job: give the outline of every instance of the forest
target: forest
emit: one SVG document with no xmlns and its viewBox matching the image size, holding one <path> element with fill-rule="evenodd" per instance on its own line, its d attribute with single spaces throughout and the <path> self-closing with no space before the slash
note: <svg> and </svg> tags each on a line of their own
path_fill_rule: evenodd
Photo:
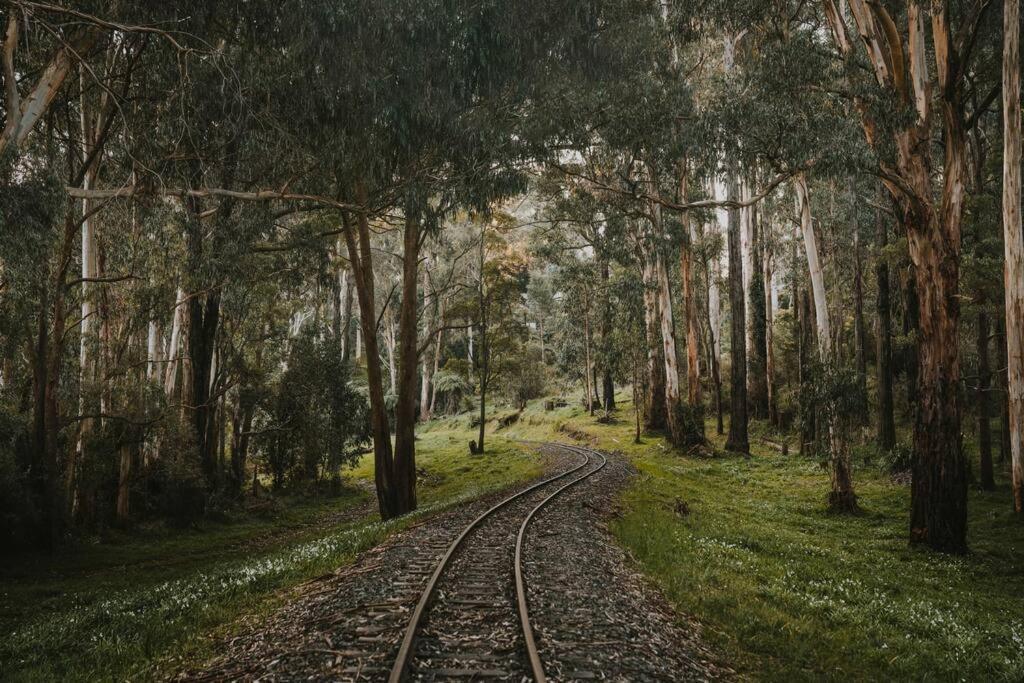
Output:
<svg viewBox="0 0 1024 683">
<path fill-rule="evenodd" d="M 7 680 L 467 680 L 1024 680 L 1024 232 L 1021 210 L 1020 0 L 166 0 L 0 0 L 0 547 L 0 678 Z"/>
</svg>

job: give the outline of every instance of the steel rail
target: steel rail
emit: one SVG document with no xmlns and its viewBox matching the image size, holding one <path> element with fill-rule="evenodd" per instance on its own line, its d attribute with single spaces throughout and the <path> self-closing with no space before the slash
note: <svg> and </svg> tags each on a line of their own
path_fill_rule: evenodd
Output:
<svg viewBox="0 0 1024 683">
<path fill-rule="evenodd" d="M 534 516 L 552 500 L 564 491 L 599 472 L 607 463 L 607 458 L 601 453 L 580 447 L 561 444 L 553 444 L 570 452 L 585 455 L 590 463 L 590 453 L 593 452 L 603 458 L 599 467 L 565 484 L 546 497 L 532 509 L 522 523 L 517 537 L 515 549 L 514 570 L 518 612 L 527 652 L 534 679 L 538 683 L 546 683 L 546 677 L 535 639 L 533 628 L 529 618 L 527 597 L 522 567 L 522 548 L 527 529 Z"/>
<path fill-rule="evenodd" d="M 414 648 L 416 634 L 423 617 L 429 607 L 438 582 L 452 557 L 464 540 L 477 526 L 494 513 L 516 500 L 539 488 L 568 476 L 586 467 L 590 462 L 589 454 L 576 452 L 585 456 L 584 462 L 569 470 L 541 481 L 509 497 L 494 505 L 471 522 L 449 546 L 436 567 L 413 612 L 403 637 L 402 642 L 389 676 L 389 683 L 400 683 L 404 680 Z"/>
</svg>

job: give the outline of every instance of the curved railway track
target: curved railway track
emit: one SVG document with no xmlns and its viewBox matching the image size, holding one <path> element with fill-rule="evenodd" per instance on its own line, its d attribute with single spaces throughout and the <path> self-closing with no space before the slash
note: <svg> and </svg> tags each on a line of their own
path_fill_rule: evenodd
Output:
<svg viewBox="0 0 1024 683">
<path fill-rule="evenodd" d="M 389 676 L 390 683 L 398 683 L 410 679 L 510 679 L 528 676 L 539 682 L 546 679 L 531 623 L 523 570 L 523 543 L 531 522 L 542 509 L 566 490 L 599 472 L 607 463 L 605 456 L 591 449 L 564 444 L 544 444 L 582 457 L 582 461 L 566 471 L 543 480 L 501 501 L 470 522 L 448 547 L 437 564 L 412 612 Z"/>
</svg>

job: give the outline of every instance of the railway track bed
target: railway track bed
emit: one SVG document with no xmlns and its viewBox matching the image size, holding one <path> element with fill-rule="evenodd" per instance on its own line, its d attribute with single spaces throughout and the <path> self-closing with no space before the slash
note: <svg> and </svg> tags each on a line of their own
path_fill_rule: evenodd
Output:
<svg viewBox="0 0 1024 683">
<path fill-rule="evenodd" d="M 224 643 L 222 653 L 203 670 L 184 673 L 178 678 L 213 680 L 570 680 L 707 680 L 728 677 L 730 672 L 713 666 L 695 628 L 679 628 L 657 595 L 629 570 L 622 552 L 612 544 L 603 525 L 616 491 L 627 481 L 631 470 L 623 459 L 576 446 L 544 444 L 538 446 L 556 463 L 548 477 L 513 492 L 468 504 L 400 533 L 341 572 L 301 587 L 276 614 L 245 626 L 241 635 Z"/>
</svg>

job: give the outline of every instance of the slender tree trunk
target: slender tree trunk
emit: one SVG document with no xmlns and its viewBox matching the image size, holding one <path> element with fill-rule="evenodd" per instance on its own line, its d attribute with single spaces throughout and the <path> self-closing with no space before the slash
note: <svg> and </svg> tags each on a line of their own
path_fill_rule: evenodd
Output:
<svg viewBox="0 0 1024 683">
<path fill-rule="evenodd" d="M 660 315 L 658 308 L 656 273 L 653 261 L 649 254 L 645 254 L 643 270 L 645 320 L 648 355 L 648 376 L 647 395 L 645 399 L 645 427 L 650 430 L 663 429 L 666 425 L 665 402 L 665 364 L 662 357 L 663 349 L 660 327 Z"/>
<path fill-rule="evenodd" d="M 435 414 L 438 392 L 436 378 L 439 371 L 443 337 L 443 330 L 439 329 L 436 335 L 434 344 L 433 365 L 432 376 L 435 380 L 432 382 L 429 409 L 429 415 Z M 441 301 L 439 318 L 442 323 L 446 320 L 445 307 Z"/>
<path fill-rule="evenodd" d="M 635 430 L 634 443 L 638 444 L 641 443 L 640 407 L 638 360 L 636 352 L 631 352 L 632 378 L 632 389 L 634 408 L 634 422 Z"/>
<path fill-rule="evenodd" d="M 187 301 L 184 291 L 179 287 L 176 293 L 175 304 L 172 314 L 172 326 L 168 349 L 164 383 L 165 393 L 169 400 L 174 394 L 176 385 L 181 344 L 181 337 L 187 312 Z"/>
<path fill-rule="evenodd" d="M 188 252 L 188 265 L 193 292 L 188 300 L 189 325 L 188 354 L 190 365 L 190 390 L 186 403 L 191 414 L 199 459 L 208 481 L 213 483 L 217 473 L 216 465 L 215 410 L 210 401 L 210 385 L 212 377 L 214 351 L 220 312 L 220 294 L 218 288 L 205 286 L 203 257 L 205 232 L 200 220 L 200 209 L 197 198 L 185 199 L 187 216 L 186 225 Z"/>
<path fill-rule="evenodd" d="M 812 380 L 811 363 L 812 349 L 814 345 L 814 326 L 811 322 L 813 318 L 810 296 L 807 289 L 803 289 L 800 293 L 799 306 L 799 342 L 798 359 L 799 363 L 800 428 L 800 454 L 804 456 L 815 452 L 817 448 L 817 441 L 816 408 L 808 395 L 809 384 Z"/>
<path fill-rule="evenodd" d="M 894 419 L 892 331 L 889 268 L 883 252 L 887 244 L 888 230 L 880 208 L 876 208 L 875 214 L 877 243 L 879 251 L 876 268 L 877 292 L 876 310 L 878 322 L 877 359 L 877 407 L 878 413 L 877 446 L 884 451 L 891 451 L 896 445 L 895 423 Z M 882 201 L 882 191 L 880 187 L 877 200 Z"/>
<path fill-rule="evenodd" d="M 765 299 L 765 330 L 764 347 L 766 391 L 769 424 L 777 427 L 781 427 L 779 418 L 775 393 L 774 316 L 774 309 L 772 291 L 774 275 L 773 268 L 774 257 L 770 233 L 770 224 L 766 223 L 763 238 L 763 264 Z"/>
<path fill-rule="evenodd" d="M 88 392 L 95 387 L 97 376 L 97 354 L 102 353 L 101 336 L 97 334 L 96 284 L 90 281 L 99 277 L 98 247 L 95 232 L 95 217 L 88 217 L 93 208 L 93 201 L 83 198 L 81 208 L 84 219 L 81 224 L 81 305 L 79 383 L 79 412 L 84 415 L 94 412 L 95 407 L 88 405 Z M 90 416 L 80 421 L 76 447 L 69 452 L 65 475 L 65 500 L 68 518 L 74 517 L 78 499 L 77 490 L 78 472 L 85 458 L 86 443 L 94 427 L 94 421 Z M 86 74 L 80 65 L 80 78 L 83 86 L 80 98 L 80 128 L 83 157 L 87 157 L 94 149 L 96 142 L 91 108 L 85 95 Z M 88 190 L 93 188 L 97 179 L 98 161 L 94 161 L 83 174 L 82 188 Z"/>
<path fill-rule="evenodd" d="M 479 429 L 477 447 L 477 452 L 483 455 L 485 447 L 486 417 L 486 402 L 490 368 L 489 364 L 488 327 L 488 318 L 486 286 L 484 275 L 486 256 L 486 236 L 487 226 L 485 222 L 481 229 L 478 266 L 479 278 L 477 297 L 480 330 L 479 369 L 480 399 Z M 472 327 L 469 327 L 470 339 L 469 353 L 471 360 L 473 356 L 472 335 Z"/>
<path fill-rule="evenodd" d="M 1008 408 L 1013 499 L 1014 509 L 1019 514 L 1024 514 L 1024 234 L 1021 217 L 1021 125 L 1019 43 L 1020 0 L 1004 0 L 1003 100 L 1004 141 L 1003 197 L 1004 250 L 1005 254 L 1005 285 Z"/>
<path fill-rule="evenodd" d="M 369 221 L 365 213 L 356 214 L 354 224 L 351 214 L 343 213 L 344 230 L 359 306 L 362 343 L 366 348 L 366 363 L 367 381 L 371 412 L 371 429 L 374 447 L 374 465 L 375 483 L 380 513 L 383 519 L 390 519 L 402 514 L 395 491 L 393 455 L 388 415 L 383 388 L 383 375 L 377 338 L 377 327 Z M 357 201 L 366 204 L 366 190 L 360 186 L 357 190 Z M 361 348 L 357 337 L 357 358 Z"/>
<path fill-rule="evenodd" d="M 341 332 L 342 358 L 345 365 L 348 365 L 351 357 L 352 335 L 351 331 L 353 310 L 353 289 L 351 281 L 350 269 L 347 267 L 341 271 L 342 283 L 341 293 L 342 301 Z"/>
<path fill-rule="evenodd" d="M 658 281 L 658 307 L 660 315 L 666 382 L 665 391 L 666 415 L 672 442 L 678 446 L 689 446 L 703 442 L 704 437 L 701 422 L 694 420 L 691 426 L 682 421 L 682 399 L 679 379 L 680 375 L 678 365 L 671 288 L 664 257 L 659 252 L 656 257 L 655 268 Z M 695 428 L 698 422 L 701 428 L 698 432 Z"/>
<path fill-rule="evenodd" d="M 745 323 L 745 347 L 747 355 L 747 365 L 748 397 L 751 392 L 749 383 L 755 377 L 751 370 L 752 361 L 751 357 L 755 350 L 754 334 L 753 329 L 755 307 L 751 300 L 753 276 L 755 271 L 754 264 L 754 217 L 752 205 L 739 209 L 740 224 L 742 267 L 743 273 L 742 282 L 744 299 Z M 750 199 L 749 180 L 744 177 L 739 180 L 740 196 L 741 201 L 746 202 Z"/>
<path fill-rule="evenodd" d="M 399 378 L 395 417 L 394 467 L 396 496 L 399 514 L 405 514 L 416 509 L 415 426 L 417 419 L 416 409 L 417 387 L 417 370 L 419 366 L 418 331 L 418 269 L 421 240 L 421 228 L 418 218 L 405 217 L 403 264 L 402 296 L 399 325 Z"/>
<path fill-rule="evenodd" d="M 716 432 L 720 435 L 724 435 L 724 409 L 722 397 L 722 383 L 720 362 L 722 357 L 721 340 L 721 305 L 719 287 L 721 279 L 721 256 L 717 243 L 722 234 L 728 234 L 729 214 L 725 209 L 716 209 L 714 221 L 710 224 L 716 245 L 710 257 L 710 268 L 706 270 L 707 276 L 709 341 L 710 345 L 709 353 L 712 375 L 715 391 L 716 419 Z M 723 184 L 719 179 L 713 183 L 713 193 L 716 199 L 726 199 L 726 191 Z"/>
<path fill-rule="evenodd" d="M 731 207 L 729 214 L 728 246 L 729 256 L 729 287 L 731 314 L 731 361 L 730 422 L 728 436 L 725 447 L 728 451 L 743 453 L 749 456 L 747 401 L 747 375 L 746 320 L 741 228 L 739 210 Z M 736 201 L 739 195 L 739 184 L 735 161 L 730 161 L 728 188 L 729 200 Z"/>
<path fill-rule="evenodd" d="M 765 288 L 763 273 L 763 239 L 756 213 L 752 208 L 751 213 L 751 269 L 747 297 L 751 307 L 747 309 L 748 327 L 748 340 L 752 345 L 748 350 L 748 392 L 749 406 L 753 416 L 762 419 L 768 418 L 768 400 L 766 370 L 767 365 L 766 350 L 766 301 L 769 297 L 769 293 Z"/>
<path fill-rule="evenodd" d="M 680 249 L 680 272 L 686 322 L 687 384 L 687 400 L 690 408 L 697 408 L 701 405 L 699 354 L 698 347 L 699 325 L 693 275 L 693 245 L 696 240 L 696 230 L 688 211 L 681 215 L 682 225 L 683 243 Z M 687 167 L 684 159 L 679 185 L 680 202 L 687 202 Z"/>
<path fill-rule="evenodd" d="M 612 318 L 612 309 L 608 294 L 610 275 L 608 260 L 602 257 L 600 266 L 603 294 L 601 298 L 602 304 L 602 312 L 601 329 L 603 365 L 602 372 L 602 396 L 604 409 L 608 414 L 615 409 L 614 384 L 612 373 L 611 359 L 613 352 L 611 336 Z"/>
<path fill-rule="evenodd" d="M 799 204 L 802 234 L 815 303 L 819 355 L 824 366 L 834 366 L 835 362 L 830 343 L 830 323 L 823 276 L 811 214 L 809 192 L 805 176 L 801 173 L 796 180 L 796 188 Z M 830 448 L 831 479 L 830 506 L 839 511 L 849 512 L 858 509 L 853 486 L 852 470 L 846 445 L 838 405 L 825 406 L 828 417 L 828 428 Z"/>
<path fill-rule="evenodd" d="M 991 388 L 991 373 L 989 363 L 989 344 L 990 328 L 988 315 L 984 308 L 984 299 L 978 303 L 983 307 L 978 314 L 977 343 L 978 367 L 978 384 L 976 393 L 978 420 L 978 433 L 980 476 L 982 489 L 992 491 L 995 487 L 992 454 L 989 402 L 989 395 Z"/>
<path fill-rule="evenodd" d="M 867 382 L 866 335 L 864 315 L 864 300 L 862 252 L 860 242 L 860 220 L 855 220 L 853 225 L 854 241 L 854 328 L 855 362 L 860 395 L 865 402 L 863 406 L 865 411 L 862 417 L 862 422 L 866 423 L 868 419 L 867 408 Z"/>
<path fill-rule="evenodd" d="M 397 343 L 395 329 L 395 324 L 389 312 L 386 316 L 385 344 L 388 359 L 389 377 L 389 391 L 392 396 L 397 396 L 398 390 L 398 373 L 396 355 L 396 349 Z"/>
<path fill-rule="evenodd" d="M 590 303 L 588 290 L 584 288 L 584 337 L 585 359 L 585 405 L 586 409 L 592 417 L 594 414 L 594 391 L 592 385 L 593 374 L 592 370 L 591 347 L 590 320 Z"/>
<path fill-rule="evenodd" d="M 419 420 L 425 422 L 431 418 L 430 404 L 432 373 L 435 367 L 435 359 L 430 358 L 433 354 L 435 345 L 431 341 L 431 336 L 438 323 L 438 303 L 436 293 L 430 290 L 429 283 L 429 260 L 425 265 L 424 271 L 423 284 L 425 295 L 429 295 L 432 299 L 430 303 L 431 312 L 430 316 L 425 316 L 427 320 L 426 327 L 426 351 L 423 355 L 420 392 L 420 411 Z"/>
</svg>

